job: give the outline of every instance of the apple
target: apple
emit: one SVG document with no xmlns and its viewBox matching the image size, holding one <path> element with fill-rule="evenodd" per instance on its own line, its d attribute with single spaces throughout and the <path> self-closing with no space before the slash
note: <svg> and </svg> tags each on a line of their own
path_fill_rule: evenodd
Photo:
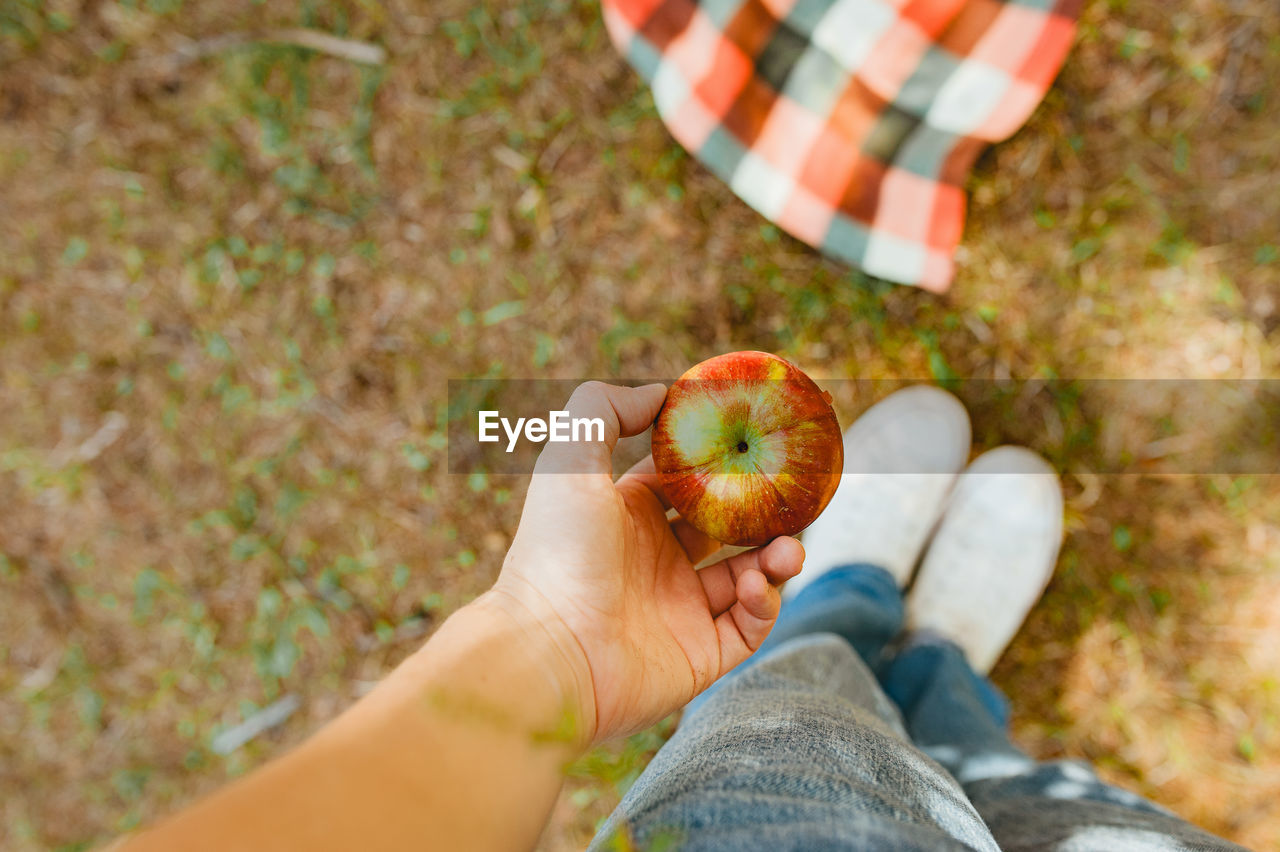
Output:
<svg viewBox="0 0 1280 852">
<path fill-rule="evenodd" d="M 777 536 L 797 534 L 816 519 L 836 492 L 843 466 L 843 440 L 830 397 L 794 364 L 767 352 L 743 351 L 717 356 L 693 366 L 672 385 L 652 430 L 652 455 L 665 494 L 679 514 L 695 527 L 722 543 L 747 546 L 763 545 Z"/>
</svg>

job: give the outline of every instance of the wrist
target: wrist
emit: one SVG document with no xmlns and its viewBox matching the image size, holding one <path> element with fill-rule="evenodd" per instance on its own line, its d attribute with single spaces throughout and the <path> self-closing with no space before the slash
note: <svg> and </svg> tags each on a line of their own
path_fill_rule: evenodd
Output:
<svg viewBox="0 0 1280 852">
<path fill-rule="evenodd" d="M 566 743 L 577 751 L 585 750 L 594 740 L 597 720 L 591 674 L 587 659 L 579 641 L 541 595 L 535 591 L 499 583 L 457 614 L 482 622 L 500 636 L 513 662 L 527 674 L 529 684 L 543 695 L 543 699 L 559 707 L 554 731 L 547 731 L 547 738 Z"/>
</svg>

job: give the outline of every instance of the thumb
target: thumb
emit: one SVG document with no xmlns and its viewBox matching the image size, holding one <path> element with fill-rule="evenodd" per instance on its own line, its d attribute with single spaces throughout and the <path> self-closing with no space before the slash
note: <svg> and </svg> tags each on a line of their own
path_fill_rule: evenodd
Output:
<svg viewBox="0 0 1280 852">
<path fill-rule="evenodd" d="M 550 473 L 571 473 L 610 474 L 612 453 L 620 437 L 628 437 L 639 434 L 650 426 L 661 408 L 666 396 L 666 387 L 660 383 L 634 388 L 611 385 L 602 382 L 590 381 L 578 386 L 572 394 L 565 407 L 571 420 L 584 420 L 588 423 L 583 440 L 546 444 L 534 468 L 535 475 Z"/>
</svg>

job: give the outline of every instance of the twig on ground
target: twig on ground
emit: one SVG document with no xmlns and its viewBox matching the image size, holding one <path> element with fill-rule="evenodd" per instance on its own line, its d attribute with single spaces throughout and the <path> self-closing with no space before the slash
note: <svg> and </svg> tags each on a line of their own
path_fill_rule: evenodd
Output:
<svg viewBox="0 0 1280 852">
<path fill-rule="evenodd" d="M 291 693 L 251 715 L 241 723 L 221 732 L 212 739 L 210 747 L 213 752 L 224 756 L 230 754 L 259 735 L 282 724 L 301 707 L 301 700 L 295 695 Z"/>
<path fill-rule="evenodd" d="M 185 64 L 241 46 L 258 43 L 270 43 L 292 45 L 361 64 L 380 65 L 385 63 L 387 56 L 385 48 L 376 44 L 338 37 L 318 30 L 302 28 L 288 28 L 260 31 L 229 33 L 196 40 L 178 49 L 168 58 L 179 64 Z"/>
</svg>

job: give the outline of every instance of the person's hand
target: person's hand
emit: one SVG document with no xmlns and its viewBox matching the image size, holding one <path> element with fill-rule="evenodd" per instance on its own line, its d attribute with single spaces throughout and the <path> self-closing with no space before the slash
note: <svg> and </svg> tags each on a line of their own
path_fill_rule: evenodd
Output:
<svg viewBox="0 0 1280 852">
<path fill-rule="evenodd" d="M 612 483 L 609 460 L 619 435 L 638 435 L 652 423 L 666 395 L 662 385 L 631 389 L 588 383 L 577 390 L 567 405 L 572 417 L 601 418 L 606 425 L 605 442 L 549 443 L 539 458 L 515 539 L 495 588 L 452 615 L 426 643 L 360 701 L 302 746 L 173 818 L 125 842 L 129 850 L 318 849 L 402 849 L 427 837 L 442 849 L 503 850 L 533 848 L 562 787 L 565 764 L 591 742 L 642 728 L 669 714 L 749 655 L 765 639 L 780 609 L 777 585 L 799 571 L 803 554 L 795 539 L 785 538 L 696 572 L 693 566 L 718 546 L 679 521 L 668 522 L 656 474 L 643 464 Z M 505 803 L 502 819 L 491 819 L 495 800 Z"/>
<path fill-rule="evenodd" d="M 610 456 L 619 437 L 639 434 L 651 425 L 667 393 L 662 384 L 629 389 L 592 382 L 579 387 L 566 405 L 571 417 L 601 418 L 606 425 L 605 442 L 548 443 L 538 460 L 515 537 L 496 585 L 479 601 L 506 612 L 523 626 L 532 641 L 547 641 L 570 706 L 580 715 L 578 736 L 585 743 L 639 730 L 673 712 L 747 657 L 764 641 L 780 610 L 779 585 L 800 571 L 804 552 L 795 538 L 783 537 L 695 572 L 694 566 L 721 546 L 678 518 L 668 522 L 666 502 L 650 457 L 613 483 Z"/>
</svg>

